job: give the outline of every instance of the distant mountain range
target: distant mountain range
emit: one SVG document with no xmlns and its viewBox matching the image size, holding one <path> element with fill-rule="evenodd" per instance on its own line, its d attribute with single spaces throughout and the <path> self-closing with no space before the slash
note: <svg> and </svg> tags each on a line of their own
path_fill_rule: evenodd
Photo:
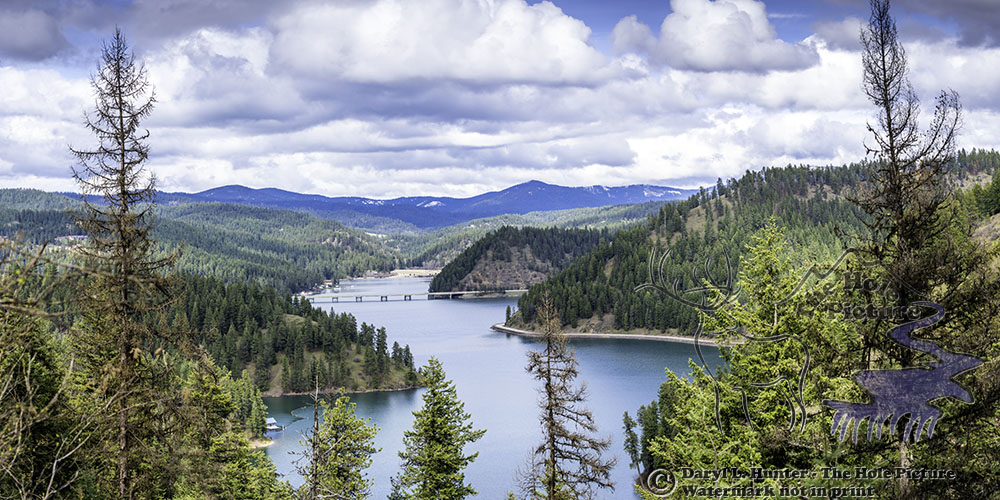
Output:
<svg viewBox="0 0 1000 500">
<path fill-rule="evenodd" d="M 649 185 L 572 187 L 559 186 L 537 181 L 529 181 L 500 191 L 490 192 L 467 198 L 419 196 L 385 200 L 357 197 L 331 197 L 297 193 L 274 188 L 255 189 L 237 185 L 224 186 L 196 193 L 158 193 L 157 202 L 165 204 L 173 204 L 199 202 L 223 202 L 300 211 L 324 218 L 336 220 L 350 226 L 382 232 L 397 232 L 409 230 L 429 230 L 475 219 L 505 214 L 522 214 L 530 212 L 630 204 L 654 201 L 667 201 L 687 198 L 697 190 Z"/>
</svg>

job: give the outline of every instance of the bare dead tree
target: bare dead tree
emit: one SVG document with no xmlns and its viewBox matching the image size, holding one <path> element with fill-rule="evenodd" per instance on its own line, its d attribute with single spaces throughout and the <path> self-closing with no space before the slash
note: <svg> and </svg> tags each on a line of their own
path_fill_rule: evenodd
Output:
<svg viewBox="0 0 1000 500">
<path fill-rule="evenodd" d="M 941 209 L 950 192 L 946 176 L 947 165 L 955 158 L 955 141 L 963 120 L 958 94 L 954 90 L 943 91 L 937 96 L 933 118 L 928 129 L 922 133 L 919 126 L 920 103 L 909 81 L 907 57 L 898 37 L 895 21 L 891 15 L 889 0 L 871 0 L 871 18 L 861 32 L 864 93 L 877 109 L 877 120 L 867 126 L 874 143 L 866 146 L 870 160 L 865 184 L 851 199 L 869 215 L 865 223 L 871 234 L 865 249 L 881 261 L 889 263 L 888 276 L 906 277 L 907 283 L 893 283 L 902 303 L 908 304 L 913 297 L 913 289 L 922 292 L 940 284 L 940 279 L 916 255 L 944 231 L 950 221 Z"/>
<path fill-rule="evenodd" d="M 605 459 L 602 455 L 610 445 L 610 439 L 594 437 L 597 428 L 590 410 L 583 406 L 587 398 L 586 384 L 574 384 L 579 373 L 573 351 L 568 347 L 566 337 L 560 333 L 561 321 L 548 295 L 542 298 L 540 312 L 544 346 L 543 350 L 529 352 L 527 370 L 544 385 L 539 391 L 541 412 L 540 419 L 543 430 L 543 441 L 536 449 L 527 478 L 521 477 L 520 484 L 529 485 L 523 492 L 526 497 L 551 500 L 594 498 L 598 489 L 614 489 L 614 484 L 610 477 L 610 472 L 616 462 L 615 458 Z"/>
<path fill-rule="evenodd" d="M 860 237 L 860 248 L 879 263 L 879 277 L 892 288 L 892 305 L 904 307 L 925 296 L 949 311 L 931 334 L 944 348 L 982 355 L 989 352 L 996 335 L 983 319 L 995 314 L 995 282 L 989 276 L 986 252 L 968 238 L 972 228 L 962 220 L 950 197 L 948 166 L 955 159 L 955 142 L 962 123 L 962 111 L 958 94 L 952 90 L 941 91 L 935 99 L 934 114 L 926 131 L 918 127 L 919 101 L 908 79 L 907 55 L 899 39 L 889 0 L 870 0 L 871 17 L 861 31 L 864 93 L 877 110 L 877 119 L 867 127 L 873 142 L 865 145 L 870 161 L 865 183 L 851 199 L 868 215 L 864 222 L 870 233 Z M 876 321 L 874 326 L 864 331 L 865 364 L 872 364 L 875 358 L 882 366 L 911 368 L 919 352 L 893 342 L 884 335 L 888 325 Z M 987 403 L 991 397 L 996 401 L 996 383 L 983 383 L 974 390 L 981 399 L 967 411 L 993 413 L 995 407 Z M 903 477 L 897 484 L 897 497 L 905 499 L 917 497 L 916 487 Z M 899 467 L 910 467 L 913 452 L 902 438 L 899 442 Z M 951 423 L 971 430 L 979 427 L 973 418 L 959 415 Z M 932 446 L 946 437 L 934 436 Z"/>
<path fill-rule="evenodd" d="M 72 172 L 84 195 L 84 212 L 77 222 L 88 233 L 88 242 L 81 251 L 91 264 L 106 274 L 96 282 L 93 307 L 107 315 L 100 335 L 89 340 L 114 345 L 114 359 L 106 360 L 113 370 L 101 369 L 104 373 L 111 373 L 121 395 L 116 413 L 117 490 L 120 498 L 127 499 L 135 495 L 132 474 L 135 469 L 131 463 L 142 425 L 135 417 L 134 407 L 141 403 L 139 395 L 144 385 L 141 375 L 145 349 L 150 349 L 154 335 L 141 321 L 143 315 L 164 306 L 171 295 L 163 273 L 175 260 L 174 254 L 160 259 L 153 256 L 153 241 L 150 235 L 155 179 L 144 166 L 150 152 L 146 141 L 150 132 L 140 129 L 140 124 L 152 111 L 156 99 L 143 65 L 136 60 L 121 31 L 117 29 L 112 39 L 102 45 L 102 61 L 90 82 L 97 98 L 94 113 L 85 115 L 85 125 L 98 139 L 97 147 L 89 149 L 70 149 L 79 162 Z M 102 198 L 101 203 L 91 202 L 94 195 Z"/>
</svg>

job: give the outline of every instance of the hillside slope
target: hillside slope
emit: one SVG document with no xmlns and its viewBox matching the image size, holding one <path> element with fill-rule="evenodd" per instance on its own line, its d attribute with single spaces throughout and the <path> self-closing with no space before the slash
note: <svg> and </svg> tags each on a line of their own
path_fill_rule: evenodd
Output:
<svg viewBox="0 0 1000 500">
<path fill-rule="evenodd" d="M 523 214 L 508 214 L 470 221 L 418 235 L 401 235 L 387 238 L 385 242 L 410 258 L 410 265 L 418 267 L 439 268 L 454 259 L 476 241 L 490 233 L 505 226 L 575 229 L 606 229 L 613 231 L 635 224 L 659 213 L 661 207 L 670 202 L 649 202 L 636 204 L 535 212 Z"/>
<path fill-rule="evenodd" d="M 537 228 L 526 227 L 520 228 L 505 226 L 481 238 L 460 254 L 437 274 L 430 284 L 430 292 L 453 291 L 522 289 L 540 282 L 565 267 L 576 258 L 586 253 L 608 237 L 608 231 L 579 229 Z"/>
<path fill-rule="evenodd" d="M 388 271 L 403 262 L 398 252 L 388 247 L 379 239 L 332 221 L 309 216 L 297 212 L 219 203 L 199 203 L 173 206 L 159 206 L 153 228 L 153 236 L 161 253 L 182 249 L 178 270 L 222 279 L 228 282 L 250 282 L 274 287 L 283 292 L 294 292 L 310 288 L 323 281 L 361 275 L 370 270 Z M 0 190 L 0 236 L 10 237 L 18 234 L 34 244 L 65 241 L 65 236 L 83 235 L 69 210 L 78 208 L 80 203 L 58 195 L 38 190 Z"/>
<path fill-rule="evenodd" d="M 726 276 L 724 256 L 728 255 L 735 266 L 744 252 L 750 236 L 772 217 L 784 227 L 789 245 L 804 261 L 819 261 L 835 257 L 842 251 L 843 243 L 837 232 L 858 233 L 865 231 L 857 208 L 845 198 L 860 182 L 863 170 L 859 164 L 840 167 L 792 167 L 764 169 L 758 172 L 748 172 L 740 178 L 718 183 L 714 189 L 679 203 L 664 206 L 654 219 L 615 234 L 611 244 L 597 247 L 545 282 L 532 287 L 519 301 L 519 311 L 511 320 L 511 326 L 532 327 L 536 321 L 536 312 L 542 295 L 548 292 L 560 313 L 563 324 L 579 331 L 628 331 L 638 333 L 693 332 L 698 319 L 694 309 L 649 290 L 636 292 L 635 287 L 650 280 L 648 270 L 650 252 L 672 251 L 664 269 L 670 281 L 676 280 L 680 290 L 702 285 L 703 267 L 709 262 L 709 273 L 714 281 L 721 282 Z M 995 168 L 1000 153 L 962 150 L 949 175 L 956 185 L 969 184 Z"/>
</svg>

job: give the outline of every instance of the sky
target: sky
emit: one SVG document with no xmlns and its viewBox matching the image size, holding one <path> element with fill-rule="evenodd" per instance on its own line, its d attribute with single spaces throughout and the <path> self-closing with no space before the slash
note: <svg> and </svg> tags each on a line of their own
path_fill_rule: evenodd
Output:
<svg viewBox="0 0 1000 500">
<path fill-rule="evenodd" d="M 162 190 L 191 192 L 231 184 L 340 196 L 384 198 L 416 195 L 469 196 L 532 180 L 572 186 L 647 184 L 693 187 L 769 166 L 845 164 L 865 159 L 866 124 L 876 112 L 862 94 L 859 29 L 869 16 L 866 0 L 337 0 L 333 1 L 213 0 L 0 0 L 0 187 L 30 187 L 53 191 L 74 191 L 69 150 L 96 146 L 96 140 L 84 127 L 84 114 L 95 107 L 89 80 L 97 68 L 101 44 L 120 26 L 155 87 L 156 107 L 143 124 L 150 131 L 148 164 Z M 964 115 L 959 147 L 1000 148 L 1000 4 L 994 0 L 894 0 L 892 7 L 910 63 L 910 79 L 923 104 L 922 120 L 929 121 L 936 95 L 949 88 L 960 94 Z"/>
</svg>

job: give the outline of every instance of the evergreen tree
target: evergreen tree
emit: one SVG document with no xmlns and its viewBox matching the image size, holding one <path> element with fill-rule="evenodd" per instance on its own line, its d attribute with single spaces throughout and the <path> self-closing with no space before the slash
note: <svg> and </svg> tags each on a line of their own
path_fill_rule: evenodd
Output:
<svg viewBox="0 0 1000 500">
<path fill-rule="evenodd" d="M 543 441 L 534 451 L 531 469 L 524 473 L 528 476 L 521 479 L 525 498 L 553 500 L 594 498 L 599 488 L 615 489 L 609 475 L 616 461 L 601 457 L 610 445 L 610 440 L 593 437 L 597 429 L 590 411 L 583 406 L 586 400 L 586 384 L 573 385 L 579 373 L 573 351 L 568 347 L 566 337 L 560 333 L 561 323 L 557 312 L 548 297 L 543 297 L 540 315 L 543 322 L 543 351 L 529 351 L 527 370 L 542 383 L 540 404 L 541 408 L 540 421 L 543 432 Z"/>
<path fill-rule="evenodd" d="M 103 312 L 106 319 L 95 332 L 100 334 L 82 340 L 98 350 L 111 346 L 110 356 L 87 368 L 95 379 L 110 375 L 110 383 L 117 388 L 113 455 L 117 462 L 116 487 L 118 498 L 127 499 L 148 495 L 136 490 L 136 484 L 147 485 L 151 482 L 134 476 L 149 474 L 148 469 L 137 465 L 151 456 L 146 439 L 158 439 L 147 435 L 154 427 L 149 420 L 156 417 L 151 402 L 163 398 L 154 386 L 157 379 L 149 367 L 152 353 L 146 351 L 166 332 L 153 332 L 143 324 L 142 317 L 164 305 L 170 297 L 167 280 L 161 274 L 174 261 L 174 256 L 154 257 L 151 224 L 154 177 L 143 167 L 149 150 L 145 142 L 149 134 L 140 130 L 140 123 L 152 111 L 155 99 L 142 64 L 136 62 L 121 31 L 116 29 L 113 38 L 102 46 L 102 63 L 90 81 L 96 95 L 96 113 L 86 115 L 86 127 L 97 136 L 98 146 L 89 150 L 71 149 L 79 162 L 72 172 L 84 196 L 84 213 L 78 222 L 88 235 L 88 242 L 79 251 L 102 275 L 88 296 L 94 297 L 93 309 Z M 90 196 L 103 197 L 102 204 L 90 203 Z"/>
<path fill-rule="evenodd" d="M 464 411 L 464 403 L 459 400 L 453 382 L 447 379 L 440 361 L 432 357 L 420 371 L 427 386 L 421 409 L 413 412 L 415 418 L 413 428 L 404 433 L 404 450 L 398 453 L 402 463 L 402 470 L 393 480 L 393 498 L 425 500 L 459 500 L 478 492 L 465 482 L 464 469 L 478 457 L 478 451 L 466 456 L 464 447 L 481 438 L 486 430 L 475 430 L 470 420 L 472 416 Z"/>
<path fill-rule="evenodd" d="M 636 419 L 641 430 L 637 453 L 641 465 L 640 484 L 645 485 L 652 470 L 682 467 L 710 468 L 721 462 L 740 469 L 826 466 L 842 460 L 843 446 L 830 432 L 832 417 L 820 403 L 821 398 L 848 399 L 859 397 L 849 378 L 855 366 L 860 339 L 856 339 L 853 325 L 832 314 L 803 307 L 803 295 L 789 296 L 805 270 L 793 268 L 794 259 L 786 245 L 786 233 L 773 221 L 753 235 L 734 288 L 744 291 L 745 300 L 726 302 L 704 319 L 704 330 L 726 332 L 721 339 L 744 340 L 721 350 L 728 369 L 691 364 L 691 379 L 668 370 L 668 380 L 661 385 L 658 398 L 639 408 Z M 750 478 L 726 477 L 714 484 L 719 487 L 762 486 L 780 487 L 777 482 L 755 482 Z M 803 346 L 824 346 L 813 351 L 808 376 L 800 379 L 805 357 Z M 871 457 L 858 454 L 850 458 L 852 466 L 874 466 Z M 838 483 L 819 478 L 802 483 L 807 486 L 830 487 Z M 626 452 L 634 457 L 634 438 L 626 432 Z M 839 305 L 847 299 L 834 290 L 828 300 Z M 797 381 L 802 379 L 802 391 L 798 391 Z M 723 293 L 718 288 L 704 293 Z M 647 492 L 644 498 L 656 498 Z"/>
<path fill-rule="evenodd" d="M 50 498 L 60 492 L 67 496 L 84 494 L 77 483 L 80 474 L 87 471 L 87 466 L 77 449 L 90 438 L 90 427 L 95 416 L 74 412 L 70 404 L 65 371 L 54 341 L 37 317 L 19 312 L 0 310 L 0 498 Z"/>
<path fill-rule="evenodd" d="M 351 403 L 347 396 L 341 396 L 331 405 L 327 400 L 319 398 L 318 389 L 314 393 L 314 427 L 306 445 L 298 469 L 305 479 L 305 483 L 300 489 L 300 499 L 311 500 L 330 498 L 339 499 L 368 499 L 373 481 L 366 477 L 365 470 L 372 464 L 372 456 L 381 450 L 373 445 L 378 428 L 368 424 L 369 420 L 355 416 L 356 403 Z"/>
<path fill-rule="evenodd" d="M 630 467 L 636 469 L 637 474 L 642 478 L 643 472 L 641 467 L 642 463 L 640 453 L 640 444 L 639 439 L 635 431 L 636 423 L 631 417 L 627 411 L 624 411 L 623 418 L 624 446 L 626 452 L 630 459 Z"/>
<path fill-rule="evenodd" d="M 377 360 L 376 361 L 379 378 L 383 378 L 389 368 L 389 355 L 387 345 L 387 335 L 385 327 L 380 327 L 377 331 L 375 343 L 376 347 Z"/>
<path fill-rule="evenodd" d="M 244 435 L 244 425 L 239 418 L 240 406 L 248 403 L 232 397 L 235 393 L 246 392 L 250 385 L 231 380 L 226 370 L 218 367 L 207 356 L 201 358 L 188 375 L 183 393 L 183 431 L 176 432 L 184 438 L 180 442 L 188 452 L 175 454 L 183 459 L 182 473 L 173 485 L 164 488 L 165 492 L 175 490 L 174 494 L 164 493 L 163 497 L 195 498 L 292 500 L 289 484 L 279 481 L 273 463 L 260 451 L 252 451 Z M 250 401 L 251 413 L 260 412 L 260 399 L 258 394 L 255 403 Z M 160 475 L 169 476 L 171 471 L 157 470 Z"/>
</svg>

